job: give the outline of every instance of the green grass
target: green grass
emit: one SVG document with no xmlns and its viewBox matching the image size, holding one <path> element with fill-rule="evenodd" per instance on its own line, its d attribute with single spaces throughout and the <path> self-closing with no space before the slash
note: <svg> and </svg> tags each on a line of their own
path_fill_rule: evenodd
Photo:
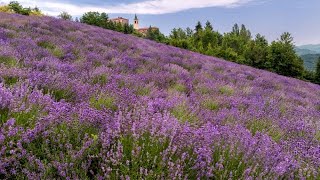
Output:
<svg viewBox="0 0 320 180">
<path fill-rule="evenodd" d="M 249 121 L 247 124 L 247 127 L 251 132 L 254 136 L 257 132 L 265 133 L 269 135 L 274 141 L 278 142 L 283 136 L 284 135 L 282 131 L 279 126 L 276 125 L 270 120 L 259 119 L 261 120 L 254 119 L 256 120 Z"/>
<path fill-rule="evenodd" d="M 117 111 L 118 109 L 117 104 L 116 106 L 115 98 L 111 96 L 105 95 L 99 95 L 101 96 L 97 97 L 94 96 L 90 98 L 90 103 L 91 107 L 98 109 L 98 110 L 107 109 L 114 111 Z"/>
<path fill-rule="evenodd" d="M 53 43 L 46 41 L 42 41 L 37 43 L 38 46 L 46 49 L 49 50 L 52 55 L 58 58 L 62 58 L 64 55 L 63 51 L 55 45 Z"/>
<path fill-rule="evenodd" d="M 4 80 L 4 84 L 8 85 L 6 86 L 11 86 L 15 84 L 19 81 L 19 77 L 15 76 L 4 76 L 3 78 Z"/>
<path fill-rule="evenodd" d="M 230 96 L 235 93 L 234 92 L 234 91 L 231 87 L 227 86 L 223 86 L 219 88 L 219 92 L 224 95 Z"/>
<path fill-rule="evenodd" d="M 5 123 L 8 119 L 13 118 L 15 119 L 16 124 L 22 127 L 27 128 L 34 128 L 38 118 L 47 114 L 47 112 L 42 112 L 43 108 L 41 106 L 37 105 L 32 105 L 32 106 L 27 108 L 27 110 L 16 112 L 10 111 L 8 108 L 0 109 L 0 124 L 1 124 Z"/>
<path fill-rule="evenodd" d="M 185 85 L 178 83 L 177 83 L 173 85 L 169 88 L 169 92 L 170 91 L 174 90 L 179 92 L 184 93 L 187 91 L 187 87 L 186 89 Z"/>
<path fill-rule="evenodd" d="M 0 55 L 0 64 L 3 64 L 8 67 L 16 67 L 18 64 L 17 60 L 15 58 L 8 56 L 4 56 Z"/>
<path fill-rule="evenodd" d="M 4 124 L 9 118 L 9 108 L 4 108 L 0 109 L 0 125 Z"/>
<path fill-rule="evenodd" d="M 190 111 L 190 109 L 186 106 L 188 105 L 182 104 L 179 105 L 175 107 L 171 110 L 171 114 L 181 122 L 184 123 L 186 122 L 193 123 L 198 121 L 198 119 L 196 115 Z"/>
<path fill-rule="evenodd" d="M 196 88 L 196 92 L 203 95 L 205 94 L 209 94 L 211 90 L 207 87 L 203 86 L 202 87 L 198 87 Z"/>
<path fill-rule="evenodd" d="M 320 130 L 317 130 L 315 136 L 315 140 L 316 138 L 319 142 L 320 140 Z"/>
<path fill-rule="evenodd" d="M 216 101 L 212 100 L 207 100 L 202 103 L 202 107 L 204 107 L 204 108 L 209 110 L 211 111 L 215 111 L 219 109 L 220 107 L 218 103 Z"/>
<path fill-rule="evenodd" d="M 59 48 L 56 47 L 55 49 L 51 50 L 52 55 L 58 58 L 62 58 L 64 56 L 64 52 Z"/>
<path fill-rule="evenodd" d="M 71 89 L 65 88 L 67 89 L 59 89 L 55 88 L 51 89 L 45 88 L 43 90 L 44 94 L 49 94 L 57 101 L 61 101 L 63 99 L 67 102 L 73 102 L 75 97 L 76 97 L 75 91 L 74 93 Z"/>
<path fill-rule="evenodd" d="M 105 74 L 101 75 L 98 75 L 93 77 L 92 83 L 94 84 L 98 84 L 102 86 L 103 86 L 104 84 L 105 86 L 108 81 L 107 75 L 103 75 Z"/>
<path fill-rule="evenodd" d="M 137 91 L 136 89 L 136 94 L 139 96 L 148 96 L 149 95 L 151 91 L 150 88 L 146 87 L 138 87 Z"/>
</svg>

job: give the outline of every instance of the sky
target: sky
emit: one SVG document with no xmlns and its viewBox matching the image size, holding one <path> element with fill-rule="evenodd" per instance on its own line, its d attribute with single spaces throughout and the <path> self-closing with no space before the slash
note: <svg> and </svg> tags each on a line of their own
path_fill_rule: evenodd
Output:
<svg viewBox="0 0 320 180">
<path fill-rule="evenodd" d="M 159 27 L 161 32 L 168 35 L 173 28 L 184 28 L 188 27 L 193 28 L 198 20 L 204 24 L 208 19 L 213 25 L 214 29 L 222 33 L 230 31 L 234 23 L 243 24 L 251 31 L 253 35 L 259 33 L 265 36 L 270 41 L 278 39 L 283 32 L 289 32 L 293 35 L 296 45 L 311 44 L 320 44 L 320 0 L 17 0 L 24 6 L 39 7 L 46 15 L 57 16 L 61 11 L 66 11 L 75 17 L 79 17 L 84 13 L 90 11 L 108 12 L 110 18 L 121 16 L 129 19 L 132 24 L 135 12 L 138 16 L 141 27 L 149 27 L 150 25 Z M 0 3 L 8 3 L 12 0 L 0 0 Z"/>
</svg>

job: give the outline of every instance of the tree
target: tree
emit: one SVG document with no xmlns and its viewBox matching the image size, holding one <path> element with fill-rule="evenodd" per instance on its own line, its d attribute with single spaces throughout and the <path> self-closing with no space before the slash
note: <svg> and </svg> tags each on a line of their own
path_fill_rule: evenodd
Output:
<svg viewBox="0 0 320 180">
<path fill-rule="evenodd" d="M 32 12 L 31 8 L 23 8 L 18 1 L 11 1 L 8 6 L 16 13 L 24 15 L 30 15 L 31 11 Z"/>
<path fill-rule="evenodd" d="M 235 24 L 234 25 L 232 29 L 232 34 L 237 35 L 235 36 L 239 36 L 240 32 L 238 24 L 237 23 Z"/>
<path fill-rule="evenodd" d="M 316 67 L 315 82 L 319 84 L 320 84 L 320 58 L 319 56 Z"/>
<path fill-rule="evenodd" d="M 165 36 L 158 30 L 160 29 L 154 29 L 150 26 L 148 29 L 147 33 L 146 34 L 146 38 L 152 40 L 159 42 L 164 42 L 165 40 Z"/>
<path fill-rule="evenodd" d="M 197 34 L 198 32 L 203 30 L 202 25 L 200 21 L 198 21 L 196 27 L 195 25 L 195 30 Z"/>
<path fill-rule="evenodd" d="M 108 17 L 106 13 L 101 13 L 101 14 L 98 12 L 87 12 L 80 18 L 80 22 L 85 23 L 91 25 L 93 25 L 106 28 L 107 27 Z"/>
<path fill-rule="evenodd" d="M 268 56 L 267 67 L 268 69 L 282 75 L 294 77 L 302 77 L 303 72 L 304 70 L 303 61 L 296 53 L 294 49 L 293 40 L 293 38 L 290 33 L 286 32 L 281 35 L 280 40 L 272 42 L 270 47 L 269 50 Z"/>
<path fill-rule="evenodd" d="M 71 21 L 72 20 L 72 16 L 66 12 L 63 12 L 58 15 L 58 16 L 60 19 L 69 20 Z"/>
<path fill-rule="evenodd" d="M 213 27 L 210 21 L 207 21 L 206 23 L 205 30 L 212 31 L 213 31 Z"/>
<path fill-rule="evenodd" d="M 260 35 L 261 34 L 257 34 L 255 39 L 253 41 L 249 41 L 246 45 L 245 47 L 244 56 L 246 60 L 246 64 L 257 68 L 264 69 L 266 68 L 265 65 L 267 59 L 268 53 L 268 42 L 265 37 Z"/>
</svg>

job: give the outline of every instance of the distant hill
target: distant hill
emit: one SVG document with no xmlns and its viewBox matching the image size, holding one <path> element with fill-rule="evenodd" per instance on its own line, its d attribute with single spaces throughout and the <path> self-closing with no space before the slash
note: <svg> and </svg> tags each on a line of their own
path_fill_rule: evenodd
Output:
<svg viewBox="0 0 320 180">
<path fill-rule="evenodd" d="M 303 45 L 298 47 L 298 48 L 303 49 L 309 50 L 315 52 L 320 53 L 320 44 L 316 44 L 314 45 Z"/>
<path fill-rule="evenodd" d="M 318 45 L 307 45 L 297 46 L 295 49 L 297 53 L 304 61 L 305 67 L 309 70 L 315 70 L 317 60 L 320 56 L 320 44 L 316 44 Z"/>
<path fill-rule="evenodd" d="M 296 53 L 300 56 L 310 54 L 317 54 L 318 52 L 317 51 L 313 51 L 308 49 L 304 49 L 296 47 L 295 49 Z"/>
<path fill-rule="evenodd" d="M 301 57 L 304 61 L 304 63 L 305 67 L 309 70 L 315 70 L 316 66 L 317 60 L 320 56 L 320 52 L 319 54 L 309 54 L 301 55 Z"/>
</svg>

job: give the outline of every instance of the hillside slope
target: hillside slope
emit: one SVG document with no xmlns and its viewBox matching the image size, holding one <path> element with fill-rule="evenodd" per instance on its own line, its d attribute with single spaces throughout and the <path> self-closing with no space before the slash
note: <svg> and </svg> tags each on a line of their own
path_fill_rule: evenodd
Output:
<svg viewBox="0 0 320 180">
<path fill-rule="evenodd" d="M 59 20 L 47 17 L 30 17 L 0 13 L 0 115 L 0 178 L 31 178 L 57 179 L 68 177 L 72 179 L 98 178 L 105 179 L 185 179 L 208 178 L 223 179 L 266 178 L 271 179 L 301 177 L 320 177 L 320 86 L 215 58 L 198 54 L 146 40 L 78 23 Z"/>
</svg>

